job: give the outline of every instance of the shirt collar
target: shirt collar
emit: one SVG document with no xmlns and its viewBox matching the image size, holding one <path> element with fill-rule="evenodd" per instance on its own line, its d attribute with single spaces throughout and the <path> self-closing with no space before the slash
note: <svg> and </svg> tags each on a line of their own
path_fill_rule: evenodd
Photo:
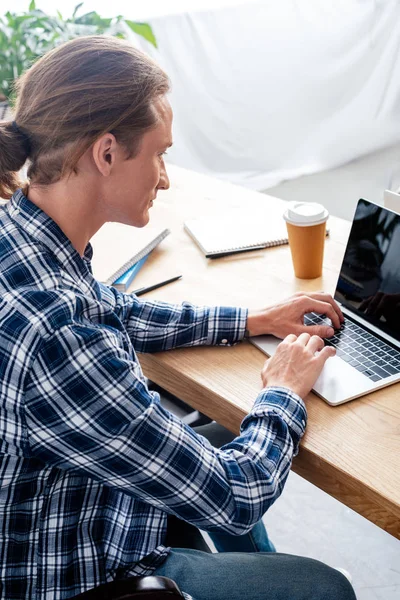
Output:
<svg viewBox="0 0 400 600">
<path fill-rule="evenodd" d="M 92 278 L 90 262 L 93 254 L 93 250 L 90 242 L 86 247 L 82 258 L 74 247 L 69 239 L 55 222 L 43 211 L 26 197 L 20 189 L 15 192 L 6 206 L 6 208 L 12 220 L 20 226 L 33 238 L 38 242 L 48 248 L 66 270 L 70 272 L 75 277 L 79 274 L 85 281 L 92 288 L 97 286 L 97 282 Z"/>
</svg>

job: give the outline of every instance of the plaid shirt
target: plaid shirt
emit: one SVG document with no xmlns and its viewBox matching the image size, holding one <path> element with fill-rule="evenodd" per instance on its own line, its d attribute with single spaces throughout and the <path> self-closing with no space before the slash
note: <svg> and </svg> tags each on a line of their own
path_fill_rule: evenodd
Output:
<svg viewBox="0 0 400 600">
<path fill-rule="evenodd" d="M 65 599 L 116 578 L 150 574 L 169 554 L 163 543 L 168 512 L 205 529 L 241 534 L 246 533 L 280 494 L 305 427 L 306 413 L 302 399 L 282 388 L 263 389 L 242 425 L 240 436 L 220 450 L 214 449 L 206 440 L 161 407 L 158 394 L 149 391 L 135 352 L 162 351 L 178 347 L 215 344 L 232 345 L 243 338 L 247 314 L 244 309 L 200 307 L 145 301 L 100 284 L 91 276 L 89 244 L 82 259 L 57 225 L 19 191 L 0 211 L 0 598 L 9 600 L 32 599 L 50 600 Z"/>
</svg>

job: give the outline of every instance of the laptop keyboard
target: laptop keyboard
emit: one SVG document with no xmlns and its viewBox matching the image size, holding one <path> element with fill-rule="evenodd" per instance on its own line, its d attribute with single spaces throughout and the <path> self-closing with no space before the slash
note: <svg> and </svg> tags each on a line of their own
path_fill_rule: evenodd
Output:
<svg viewBox="0 0 400 600">
<path fill-rule="evenodd" d="M 348 318 L 342 325 L 340 329 L 335 331 L 335 335 L 324 340 L 326 345 L 334 346 L 336 349 L 336 354 L 350 365 L 365 375 L 374 382 L 387 378 L 400 372 L 400 352 L 376 336 L 359 326 Z M 326 324 L 331 326 L 331 321 L 324 315 L 319 315 L 315 313 L 307 313 L 304 318 L 305 325 L 315 325 Z"/>
</svg>

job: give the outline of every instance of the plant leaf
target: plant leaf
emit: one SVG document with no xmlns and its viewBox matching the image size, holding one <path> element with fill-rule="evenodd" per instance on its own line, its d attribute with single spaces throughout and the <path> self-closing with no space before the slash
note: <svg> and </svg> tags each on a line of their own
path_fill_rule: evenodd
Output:
<svg viewBox="0 0 400 600">
<path fill-rule="evenodd" d="M 74 12 L 71 18 L 64 19 L 59 11 L 54 16 L 36 8 L 36 0 L 30 0 L 29 11 L 15 12 L 7 11 L 4 16 L 0 16 L 0 89 L 8 98 L 12 98 L 15 93 L 14 83 L 16 78 L 27 69 L 41 56 L 61 43 L 78 36 L 104 33 L 123 38 L 125 34 L 121 26 L 125 22 L 131 30 L 145 39 L 155 47 L 157 47 L 156 39 L 151 28 L 148 24 L 125 20 L 121 15 L 113 18 L 102 18 L 97 12 L 93 11 L 77 17 L 77 14 L 83 3 L 81 2 L 75 6 Z"/>
<path fill-rule="evenodd" d="M 104 29 L 109 27 L 112 21 L 112 18 L 102 18 L 96 11 L 92 11 L 85 14 L 73 20 L 74 23 L 82 25 L 88 25 L 95 26 L 101 29 Z"/>
<path fill-rule="evenodd" d="M 157 43 L 152 29 L 150 25 L 146 23 L 142 23 L 126 20 L 127 25 L 136 33 L 141 36 L 149 42 L 155 47 L 157 48 Z"/>
<path fill-rule="evenodd" d="M 72 19 L 75 19 L 75 17 L 80 8 L 82 7 L 83 3 L 84 2 L 82 2 L 78 3 L 75 7 L 72 15 Z"/>
</svg>

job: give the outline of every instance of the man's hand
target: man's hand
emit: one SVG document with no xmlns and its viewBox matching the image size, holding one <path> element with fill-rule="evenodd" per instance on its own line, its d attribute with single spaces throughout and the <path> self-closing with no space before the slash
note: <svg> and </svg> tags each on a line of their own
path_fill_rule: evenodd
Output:
<svg viewBox="0 0 400 600">
<path fill-rule="evenodd" d="M 320 292 L 314 292 L 308 293 L 300 292 L 295 294 L 288 299 L 278 304 L 258 311 L 249 311 L 247 322 L 247 329 L 250 336 L 266 334 L 272 334 L 282 339 L 289 334 L 299 335 L 304 332 L 322 337 L 331 337 L 334 333 L 334 329 L 329 326 L 304 326 L 304 314 L 311 312 L 315 312 L 321 314 L 325 314 L 332 322 L 334 328 L 339 329 L 344 320 L 344 318 L 339 306 L 335 301 L 331 295 Z"/>
<path fill-rule="evenodd" d="M 311 336 L 307 333 L 303 333 L 298 337 L 293 334 L 287 336 L 279 345 L 274 356 L 265 363 L 261 375 L 263 386 L 279 386 L 286 387 L 299 395 L 303 399 L 311 390 L 315 382 L 320 374 L 325 363 L 328 358 L 335 355 L 336 352 L 334 348 L 329 346 L 324 347 L 324 343 L 322 339 L 316 336 Z"/>
</svg>

